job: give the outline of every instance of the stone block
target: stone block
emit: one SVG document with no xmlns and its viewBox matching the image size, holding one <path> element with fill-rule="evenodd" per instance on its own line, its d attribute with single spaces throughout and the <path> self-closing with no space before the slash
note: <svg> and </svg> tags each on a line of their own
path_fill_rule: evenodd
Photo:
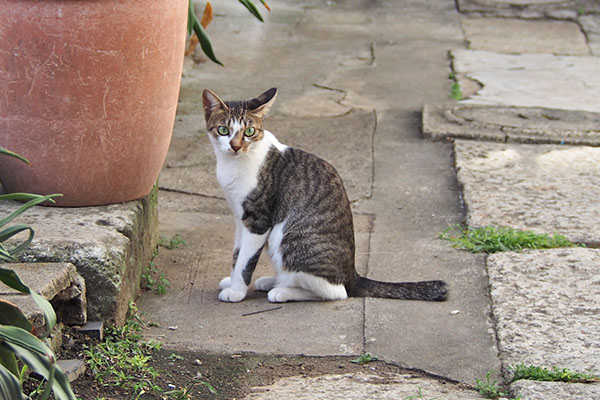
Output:
<svg viewBox="0 0 600 400">
<path fill-rule="evenodd" d="M 600 58 L 587 56 L 559 56 L 551 54 L 504 54 L 487 51 L 459 49 L 453 51 L 453 67 L 457 76 L 465 76 L 480 83 L 483 87 L 476 94 L 461 102 L 465 104 L 476 104 L 557 109 L 596 112 L 600 112 L 600 76 L 597 72 L 600 68 Z"/>
<path fill-rule="evenodd" d="M 600 243 L 600 205 L 597 200 L 600 196 L 600 148 L 583 146 L 511 144 L 457 140 L 454 144 L 458 182 L 463 189 L 463 196 L 467 212 L 467 224 L 476 227 L 491 225 L 504 226 L 550 234 L 557 233 L 565 235 L 572 241 L 594 245 Z"/>
<path fill-rule="evenodd" d="M 586 35 L 591 52 L 592 55 L 596 56 L 600 56 L 600 15 L 586 15 L 579 18 L 578 17 L 578 21 Z"/>
<path fill-rule="evenodd" d="M 75 267 L 69 263 L 35 263 L 31 264 L 15 264 L 3 265 L 3 268 L 9 268 L 16 272 L 25 284 L 51 302 L 56 312 L 58 321 L 67 324 L 82 324 L 86 322 L 86 315 L 85 282 L 78 274 Z M 0 298 L 10 302 L 18 306 L 33 325 L 37 333 L 41 335 L 46 335 L 45 319 L 42 312 L 29 294 L 24 294 L 1 284 L 0 289 Z"/>
<path fill-rule="evenodd" d="M 457 0 L 457 5 L 460 12 L 472 15 L 492 17 L 516 17 L 526 19 L 542 19 L 546 18 L 555 19 L 575 19 L 579 12 L 578 7 L 582 7 L 587 10 L 593 10 L 599 7 L 591 0 L 581 0 L 576 2 L 571 0 L 464 0 Z"/>
<path fill-rule="evenodd" d="M 500 356 L 505 367 L 519 363 L 532 364 L 537 366 L 565 368 L 580 372 L 590 372 L 596 375 L 600 374 L 600 306 L 600 277 L 597 272 L 600 261 L 600 249 L 570 248 L 533 251 L 497 253 L 488 257 L 487 266 L 490 282 L 493 314 L 495 318 Z"/>
<path fill-rule="evenodd" d="M 125 203 L 105 206 L 76 208 L 34 207 L 14 221 L 31 225 L 36 233 L 34 240 L 20 258 L 25 262 L 69 262 L 76 266 L 77 271 L 85 280 L 87 288 L 88 317 L 95 320 L 99 319 L 112 323 L 122 324 L 125 320 L 129 301 L 133 300 L 139 292 L 142 270 L 150 261 L 158 240 L 157 193 L 156 187 L 151 194 L 139 200 Z M 7 211 L 15 207 L 16 203 L 0 203 L 0 211 Z"/>
<path fill-rule="evenodd" d="M 600 145 L 600 113 L 542 108 L 463 104 L 451 102 L 425 104 L 423 111 L 423 135 L 432 139 L 443 140 L 449 138 L 484 140 L 501 142 L 591 145 L 596 146 Z"/>
<path fill-rule="evenodd" d="M 561 400 L 570 399 L 585 400 L 600 399 L 600 385 L 592 384 L 552 382 L 543 382 L 522 380 L 511 384 L 510 389 L 513 396 L 520 396 L 520 398 L 528 400 Z"/>
<path fill-rule="evenodd" d="M 590 51 L 587 45 L 585 36 L 576 22 L 570 21 L 548 20 L 526 20 L 511 18 L 465 18 L 461 23 L 467 41 L 471 49 L 513 54 L 520 53 L 547 53 L 565 55 L 589 55 Z"/>
<path fill-rule="evenodd" d="M 73 382 L 83 374 L 85 373 L 86 368 L 86 364 L 84 360 L 80 359 L 69 359 L 65 360 L 58 360 L 57 363 L 59 367 L 63 370 L 69 380 L 69 382 Z"/>
</svg>

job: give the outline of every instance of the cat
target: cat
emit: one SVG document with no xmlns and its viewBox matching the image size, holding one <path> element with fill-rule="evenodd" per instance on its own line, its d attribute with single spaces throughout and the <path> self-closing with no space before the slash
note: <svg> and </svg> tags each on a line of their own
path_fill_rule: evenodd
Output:
<svg viewBox="0 0 600 400">
<path fill-rule="evenodd" d="M 275 275 L 258 278 L 254 287 L 259 291 L 265 291 L 270 302 L 321 300 L 342 300 L 348 297 L 375 297 L 414 300 L 444 301 L 447 296 L 447 286 L 442 280 L 398 283 L 379 282 L 359 276 L 354 268 L 355 246 L 352 214 L 349 201 L 342 180 L 332 165 L 310 153 L 280 143 L 272 133 L 264 129 L 263 120 L 276 97 L 277 89 L 273 87 L 250 101 L 223 101 L 212 91 L 205 89 L 202 97 L 207 131 L 216 156 L 216 176 L 235 219 L 235 240 L 231 275 L 221 280 L 219 299 L 226 302 L 238 302 L 244 299 L 261 252 L 265 247 L 275 270 Z"/>
</svg>

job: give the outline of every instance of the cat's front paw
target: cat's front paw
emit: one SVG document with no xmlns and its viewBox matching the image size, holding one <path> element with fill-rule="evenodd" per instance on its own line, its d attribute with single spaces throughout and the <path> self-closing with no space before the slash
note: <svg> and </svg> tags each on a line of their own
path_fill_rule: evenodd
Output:
<svg viewBox="0 0 600 400">
<path fill-rule="evenodd" d="M 231 286 L 231 277 L 229 276 L 222 279 L 219 284 L 219 288 L 222 289 L 230 288 Z"/>
<path fill-rule="evenodd" d="M 234 289 L 230 287 L 222 290 L 221 291 L 219 295 L 219 300 L 225 302 L 238 302 L 242 301 L 245 297 L 246 295 L 246 291 L 242 290 Z"/>
</svg>

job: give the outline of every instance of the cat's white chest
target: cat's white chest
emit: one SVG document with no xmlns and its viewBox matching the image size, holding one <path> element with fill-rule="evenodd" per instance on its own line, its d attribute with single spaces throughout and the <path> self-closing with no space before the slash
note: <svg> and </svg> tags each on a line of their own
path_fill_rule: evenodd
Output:
<svg viewBox="0 0 600 400">
<path fill-rule="evenodd" d="M 258 180 L 258 171 L 260 166 L 245 160 L 243 161 L 235 159 L 217 162 L 217 179 L 224 192 L 230 207 L 236 216 L 241 217 L 243 212 L 242 208 L 242 204 L 246 197 L 256 188 Z"/>
<path fill-rule="evenodd" d="M 259 175 L 260 170 L 265 161 L 269 151 L 273 146 L 280 151 L 284 150 L 286 146 L 279 143 L 275 137 L 269 132 L 265 131 L 264 139 L 259 142 L 246 154 L 236 156 L 231 154 L 217 152 L 217 166 L 216 171 L 217 179 L 224 192 L 232 212 L 240 219 L 243 213 L 242 203 L 246 198 L 258 185 Z"/>
</svg>

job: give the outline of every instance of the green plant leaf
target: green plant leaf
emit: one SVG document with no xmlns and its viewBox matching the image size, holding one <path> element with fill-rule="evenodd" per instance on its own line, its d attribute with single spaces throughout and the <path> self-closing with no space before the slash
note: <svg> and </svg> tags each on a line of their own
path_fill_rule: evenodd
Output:
<svg viewBox="0 0 600 400">
<path fill-rule="evenodd" d="M 28 164 L 31 164 L 27 159 L 23 157 L 18 154 L 6 149 L 2 147 L 0 147 L 0 154 L 5 155 L 16 158 Z"/>
<path fill-rule="evenodd" d="M 239 0 L 239 2 L 243 4 L 249 11 L 249 12 L 262 22 L 264 22 L 262 15 L 260 13 L 254 3 L 250 0 Z"/>
<path fill-rule="evenodd" d="M 18 225 L 14 225 L 1 231 L 0 232 L 0 242 L 3 242 L 16 235 L 24 231 L 29 231 L 29 235 L 27 239 L 8 252 L 13 256 L 24 250 L 31 242 L 34 236 L 34 232 L 30 225 L 19 224 Z"/>
<path fill-rule="evenodd" d="M 0 399 L 25 399 L 25 396 L 22 394 L 21 385 L 19 381 L 16 376 L 12 373 L 0 363 Z"/>
<path fill-rule="evenodd" d="M 16 377 L 20 376 L 16 360 L 15 354 L 10 350 L 0 346 L 0 365 L 3 366 Z"/>
<path fill-rule="evenodd" d="M 32 328 L 31 324 L 20 309 L 15 305 L 5 300 L 0 299 L 0 325 L 10 325 L 19 327 L 31 333 Z"/>
<path fill-rule="evenodd" d="M 56 323 L 56 314 L 51 304 L 43 297 L 24 284 L 19 277 L 13 270 L 2 268 L 0 268 L 0 280 L 8 286 L 23 293 L 29 293 L 38 306 L 42 311 L 44 315 L 48 332 L 51 332 Z"/>
<path fill-rule="evenodd" d="M 70 387 L 68 379 L 62 370 L 55 363 L 55 357 L 52 351 L 42 342 L 34 336 L 21 328 L 9 326 L 0 326 L 0 343 L 8 347 L 31 369 L 44 377 L 48 382 L 58 400 L 75 400 L 76 398 Z"/>
<path fill-rule="evenodd" d="M 6 217 L 0 220 L 0 227 L 1 227 L 12 221 L 14 219 L 30 208 L 42 203 L 46 201 L 54 202 L 53 198 L 62 196 L 62 194 L 52 194 L 50 195 L 42 196 L 38 196 L 30 200 L 26 203 L 22 205 L 16 210 L 14 211 Z"/>
<path fill-rule="evenodd" d="M 192 0 L 190 0 L 189 4 L 188 19 L 188 35 L 191 35 L 192 32 L 195 32 L 198 37 L 201 47 L 206 56 L 211 60 L 216 63 L 222 66 L 224 65 L 216 58 L 210 39 L 206 31 L 202 26 L 195 13 L 193 6 Z"/>
</svg>

